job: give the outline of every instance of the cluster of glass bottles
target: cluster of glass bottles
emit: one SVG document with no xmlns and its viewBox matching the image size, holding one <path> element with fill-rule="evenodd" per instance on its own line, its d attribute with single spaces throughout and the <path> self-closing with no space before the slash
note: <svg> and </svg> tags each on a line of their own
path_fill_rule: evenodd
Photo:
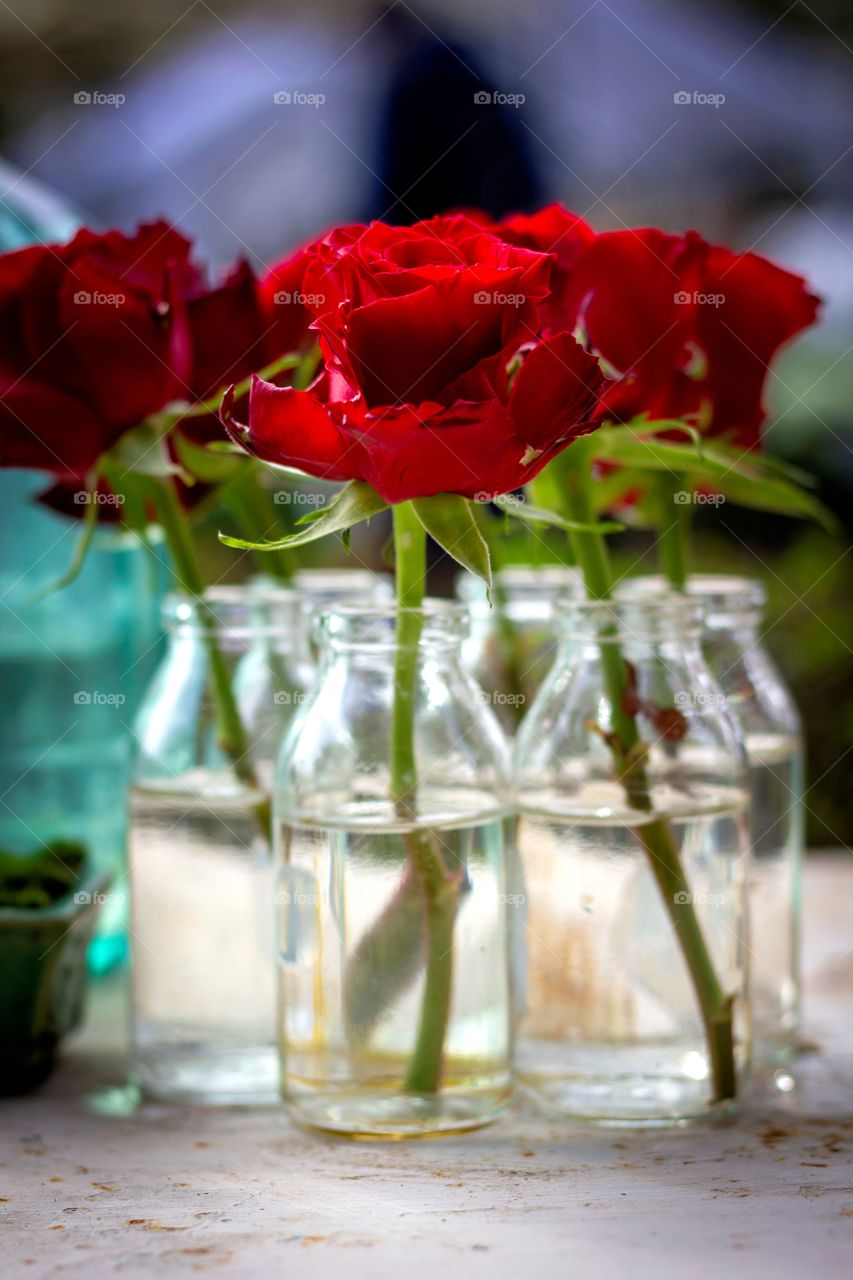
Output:
<svg viewBox="0 0 853 1280">
<path fill-rule="evenodd" d="M 801 756 L 796 713 L 757 638 L 761 598 L 753 582 L 697 579 L 679 601 L 654 580 L 641 580 L 611 606 L 579 601 L 571 575 L 537 584 L 518 570 L 501 585 L 504 616 L 523 637 L 530 622 L 540 669 L 511 754 L 492 694 L 507 685 L 485 679 L 482 657 L 497 651 L 476 605 L 426 602 L 414 666 L 414 802 L 401 809 L 391 781 L 397 614 L 386 587 L 355 579 L 313 584 L 322 609 L 304 603 L 312 588 L 255 587 L 169 604 L 170 649 L 141 717 L 132 845 L 136 1069 L 143 1088 L 157 1097 L 202 1102 L 273 1102 L 280 1088 L 292 1116 L 304 1126 L 356 1136 L 397 1137 L 470 1128 L 493 1120 L 508 1100 L 513 1080 L 546 1111 L 606 1123 L 671 1124 L 725 1109 L 692 962 L 681 941 L 687 915 L 733 1016 L 734 1066 L 743 1081 L 749 1060 L 777 1066 L 792 1054 L 796 1038 Z M 247 787 L 218 743 L 200 608 L 213 615 L 250 745 L 254 784 Z M 680 876 L 678 892 L 665 893 L 649 854 L 663 838 Z M 625 764 L 617 739 L 627 705 L 640 744 Z M 627 695 L 613 702 L 614 660 L 627 682 Z M 305 612 L 322 616 L 309 639 Z"/>
</svg>

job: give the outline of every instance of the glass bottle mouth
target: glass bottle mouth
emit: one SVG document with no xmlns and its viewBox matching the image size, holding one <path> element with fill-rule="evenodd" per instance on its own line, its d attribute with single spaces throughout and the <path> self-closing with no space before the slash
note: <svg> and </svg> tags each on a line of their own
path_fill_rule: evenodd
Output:
<svg viewBox="0 0 853 1280">
<path fill-rule="evenodd" d="M 608 643 L 627 645 L 638 643 L 682 642 L 699 638 L 703 622 L 702 603 L 674 593 L 629 599 L 567 601 L 561 607 L 558 620 L 561 626 L 561 637 L 594 640 L 597 644 Z"/>
<path fill-rule="evenodd" d="M 416 646 L 451 649 L 459 647 L 467 635 L 470 623 L 470 612 L 466 605 L 442 599 L 427 598 L 421 608 L 399 609 L 394 603 L 343 604 L 321 612 L 316 629 L 318 643 L 338 649 L 386 650 L 393 652 L 399 647 L 397 641 L 398 622 L 401 614 L 418 618 L 422 622 Z"/>
<path fill-rule="evenodd" d="M 495 587 L 503 594 L 506 613 L 511 620 L 523 621 L 550 618 L 555 608 L 564 600 L 583 597 L 583 580 L 580 571 L 572 566 L 548 564 L 544 565 L 510 565 L 498 570 L 494 576 Z M 457 597 L 471 608 L 472 613 L 478 616 L 493 614 L 494 609 L 488 602 L 486 583 L 474 574 L 463 572 L 456 576 L 455 589 Z"/>
<path fill-rule="evenodd" d="M 202 609 L 206 615 L 205 620 L 221 635 L 244 641 L 267 637 L 274 638 L 299 624 L 301 617 L 301 602 L 298 594 L 289 588 L 267 585 L 256 580 L 244 585 L 225 585 L 208 588 L 200 599 L 187 594 L 173 592 L 166 596 L 161 607 L 161 616 L 164 628 L 169 631 L 195 635 L 203 630 Z"/>
<path fill-rule="evenodd" d="M 393 596 L 393 586 L 390 575 L 375 573 L 371 570 L 362 568 L 330 567 L 297 570 L 293 578 L 293 587 L 304 599 L 309 608 L 331 609 L 339 602 L 363 600 L 376 601 L 390 600 Z"/>
<path fill-rule="evenodd" d="M 686 586 L 686 594 L 688 598 L 701 604 L 704 615 L 704 626 L 713 629 L 721 629 L 761 621 L 766 603 L 766 588 L 760 580 L 745 576 L 721 574 L 696 574 L 689 577 Z M 662 575 L 642 575 L 626 579 L 617 588 L 616 597 L 621 601 L 637 601 L 676 592 Z"/>
</svg>

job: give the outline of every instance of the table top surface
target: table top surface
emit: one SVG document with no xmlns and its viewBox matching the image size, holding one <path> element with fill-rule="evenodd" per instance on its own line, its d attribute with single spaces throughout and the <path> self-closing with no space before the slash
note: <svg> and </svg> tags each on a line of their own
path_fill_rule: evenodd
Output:
<svg viewBox="0 0 853 1280">
<path fill-rule="evenodd" d="M 355 1143 L 302 1134 L 277 1110 L 214 1110 L 130 1104 L 121 1034 L 123 991 L 117 978 L 96 987 L 86 1027 L 69 1046 L 62 1068 L 37 1095 L 0 1104 L 0 1212 L 3 1275 L 89 1277 L 210 1274 L 220 1277 L 371 1277 L 425 1276 L 498 1277 L 528 1273 L 532 1263 L 570 1274 L 579 1265 L 600 1280 L 692 1280 L 721 1272 L 742 1279 L 853 1273 L 853 865 L 848 853 L 810 858 L 806 875 L 804 1052 L 792 1068 L 783 1093 L 772 1079 L 759 1084 L 738 1119 L 676 1131 L 603 1131 L 553 1123 L 515 1108 L 495 1126 L 471 1135 L 405 1144 Z"/>
</svg>

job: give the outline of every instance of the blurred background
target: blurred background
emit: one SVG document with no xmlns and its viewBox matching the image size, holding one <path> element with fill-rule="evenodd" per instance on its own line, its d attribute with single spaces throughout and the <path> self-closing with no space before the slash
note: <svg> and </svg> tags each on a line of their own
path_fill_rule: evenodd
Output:
<svg viewBox="0 0 853 1280">
<path fill-rule="evenodd" d="M 842 539 L 782 518 L 759 517 L 727 505 L 700 509 L 698 558 L 703 568 L 757 574 L 770 589 L 769 642 L 808 717 L 810 844 L 834 846 L 853 842 L 853 801 L 847 781 L 853 737 L 853 561 L 848 554 L 853 486 L 851 417 L 853 306 L 853 9 L 843 0 L 712 0 L 692 5 L 669 0 L 538 0 L 368 4 L 355 0 L 145 0 L 4 0 L 0 5 L 0 216 L 5 247 L 28 239 L 35 209 L 43 235 L 63 239 L 77 222 L 131 229 L 138 220 L 166 216 L 194 241 L 215 270 L 242 256 L 258 268 L 334 222 L 380 217 L 405 222 L 457 205 L 478 204 L 498 214 L 559 199 L 601 229 L 653 223 L 673 231 L 696 226 L 706 237 L 760 252 L 804 274 L 826 301 L 822 323 L 781 360 L 770 386 L 770 448 L 813 471 L 846 532 Z M 654 568 L 648 535 L 628 533 L 617 549 L 624 569 Z M 217 574 L 241 576 L 247 567 L 211 539 Z M 382 535 L 353 543 L 361 561 L 380 565 Z M 446 566 L 435 565 L 437 589 L 449 582 Z M 24 567 L 5 564 L 6 586 Z M 68 541 L 60 524 L 53 543 Z"/>
</svg>

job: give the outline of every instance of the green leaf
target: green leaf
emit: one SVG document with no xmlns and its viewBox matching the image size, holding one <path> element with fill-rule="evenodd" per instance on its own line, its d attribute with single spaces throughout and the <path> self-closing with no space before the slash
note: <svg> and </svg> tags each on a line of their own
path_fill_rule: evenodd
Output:
<svg viewBox="0 0 853 1280">
<path fill-rule="evenodd" d="M 620 429 L 597 433 L 597 457 L 642 470 L 669 471 L 677 476 L 688 476 L 697 484 L 704 483 L 719 490 L 739 505 L 800 518 L 813 518 L 831 531 L 837 527 L 834 517 L 812 493 L 781 474 L 775 462 L 768 467 L 762 455 L 714 442 L 705 442 L 701 453 L 691 444 L 626 438 Z"/>
<path fill-rule="evenodd" d="M 713 486 L 738 505 L 759 510 L 764 510 L 801 519 L 813 519 L 831 533 L 837 532 L 839 526 L 835 517 L 813 493 L 779 477 L 769 476 L 745 475 L 732 468 L 723 476 L 713 481 Z"/>
<path fill-rule="evenodd" d="M 237 549 L 260 550 L 274 550 L 303 545 L 334 533 L 341 533 L 385 510 L 389 505 L 366 483 L 359 481 L 350 481 L 338 491 L 325 508 L 311 514 L 313 518 L 307 526 L 278 540 L 260 543 L 219 533 L 220 542 Z"/>
<path fill-rule="evenodd" d="M 240 468 L 246 465 L 250 460 L 244 451 L 235 452 L 216 450 L 209 445 L 201 445 L 187 438 L 180 431 L 176 431 L 171 438 L 181 466 L 196 480 L 205 484 L 217 485 L 229 481 Z"/>
<path fill-rule="evenodd" d="M 159 416 L 142 422 L 124 434 L 110 451 L 108 456 L 111 462 L 122 471 L 159 478 L 174 476 L 193 482 L 183 468 L 171 458 L 167 447 L 163 421 Z"/>
<path fill-rule="evenodd" d="M 491 501 L 504 513 L 531 524 L 545 524 L 569 531 L 602 534 L 620 532 L 625 528 L 620 522 L 610 521 L 588 523 L 578 522 L 565 518 L 553 511 L 533 505 L 516 497 L 503 495 Z"/>
<path fill-rule="evenodd" d="M 457 495 L 437 495 L 413 500 L 412 504 L 420 523 L 437 544 L 463 567 L 486 581 L 489 592 L 492 585 L 492 572 L 488 545 L 480 530 L 470 501 Z"/>
</svg>

